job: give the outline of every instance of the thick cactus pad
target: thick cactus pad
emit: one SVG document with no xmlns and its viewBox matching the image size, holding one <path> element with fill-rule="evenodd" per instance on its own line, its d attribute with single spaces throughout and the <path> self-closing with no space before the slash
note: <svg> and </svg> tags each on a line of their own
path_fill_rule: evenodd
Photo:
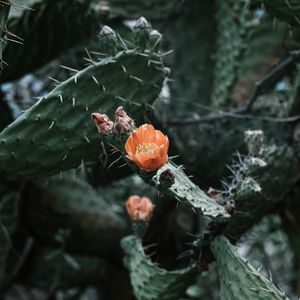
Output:
<svg viewBox="0 0 300 300">
<path fill-rule="evenodd" d="M 212 250 L 217 262 L 218 273 L 220 281 L 220 300 L 265 300 L 288 299 L 285 294 L 276 288 L 274 284 L 262 275 L 256 270 L 246 261 L 240 257 L 234 246 L 230 243 L 228 239 L 223 236 L 219 236 L 212 242 L 211 247 Z"/>
<path fill-rule="evenodd" d="M 172 300 L 179 299 L 184 293 L 188 286 L 191 277 L 195 270 L 195 265 L 192 265 L 186 268 L 172 271 L 168 271 L 159 267 L 159 266 L 153 263 L 150 258 L 146 256 L 140 239 L 134 236 L 128 236 L 122 240 L 121 245 L 126 254 L 124 262 L 130 273 L 131 282 L 135 296 L 139 300 L 154 300 L 158 299 L 163 300 Z"/>
<path fill-rule="evenodd" d="M 9 181 L 29 179 L 47 176 L 56 172 L 78 166 L 84 160 L 96 160 L 101 152 L 101 142 L 90 120 L 91 112 L 100 111 L 110 115 L 119 105 L 123 106 L 137 119 L 143 116 L 143 105 L 152 103 L 159 95 L 165 76 L 164 69 L 159 54 L 149 50 L 135 50 L 126 50 L 119 52 L 115 55 L 104 58 L 98 62 L 93 62 L 90 66 L 79 72 L 58 86 L 29 109 L 0 134 L 0 179 Z"/>
<path fill-rule="evenodd" d="M 246 47 L 247 27 L 249 27 L 247 24 L 249 16 L 249 11 L 246 0 L 217 0 L 218 13 L 217 18 L 218 26 L 217 45 L 216 60 L 214 72 L 214 85 L 212 97 L 212 104 L 216 106 L 216 107 L 228 104 L 230 93 L 237 77 L 243 51 Z"/>
<path fill-rule="evenodd" d="M 205 215 L 211 217 L 220 221 L 224 220 L 230 217 L 225 208 L 212 199 L 206 194 L 196 185 L 192 182 L 180 167 L 170 161 L 167 164 L 158 170 L 156 175 L 151 179 L 152 184 L 165 193 L 175 198 L 180 202 L 184 203 L 196 209 L 201 211 Z M 162 174 L 167 171 L 174 175 L 174 182 L 171 186 L 166 186 L 162 183 L 160 179 Z M 142 175 L 142 177 L 147 177 L 147 175 Z"/>
</svg>

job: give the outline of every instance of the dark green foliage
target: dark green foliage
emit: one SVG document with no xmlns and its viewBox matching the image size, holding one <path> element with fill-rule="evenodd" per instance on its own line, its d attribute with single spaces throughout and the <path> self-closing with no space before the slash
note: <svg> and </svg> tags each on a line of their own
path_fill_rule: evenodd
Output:
<svg viewBox="0 0 300 300">
<path fill-rule="evenodd" d="M 288 23 L 293 26 L 298 27 L 300 26 L 300 8 L 299 1 L 297 0 L 262 0 L 268 12 L 274 16 Z"/>
<path fill-rule="evenodd" d="M 28 286 L 54 290 L 61 288 L 67 288 L 89 284 L 102 284 L 104 274 L 109 271 L 109 266 L 105 260 L 97 258 L 85 256 L 72 256 L 60 248 L 40 248 L 35 250 L 35 255 L 30 261 L 28 267 L 28 273 L 22 274 L 22 281 Z M 95 281 L 90 282 L 92 277 Z"/>
<path fill-rule="evenodd" d="M 199 1 L 195 1 L 187 0 L 182 9 L 182 13 L 174 20 L 171 19 L 167 25 L 165 38 L 168 48 L 175 51 L 165 58 L 171 66 L 172 70 L 171 79 L 175 80 L 169 83 L 170 87 L 171 99 L 170 104 L 172 113 L 176 112 L 181 115 L 184 109 L 188 111 L 193 103 L 209 104 L 212 89 L 213 75 L 213 67 L 212 69 L 213 59 L 212 54 L 214 50 L 215 40 L 216 23 L 213 17 L 215 13 L 215 6 L 214 1 L 207 0 Z M 168 109 L 168 106 L 163 108 Z"/>
<path fill-rule="evenodd" d="M 0 288 L 2 288 L 6 282 L 9 276 L 8 267 L 8 260 L 9 254 L 13 249 L 12 235 L 14 234 L 18 225 L 19 217 L 19 209 L 20 197 L 19 192 L 9 191 L 2 192 L 2 185 L 1 187 L 0 210 L 0 263 Z"/>
<path fill-rule="evenodd" d="M 136 19 L 140 17 L 140 16 L 144 16 L 152 21 L 154 20 L 163 19 L 167 16 L 175 13 L 179 10 L 181 3 L 177 0 L 172 1 L 166 0 L 144 0 L 146 1 L 134 0 L 130 1 L 124 0 L 109 0 L 107 1 L 95 1 L 95 6 L 101 9 L 105 9 L 110 17 L 121 17 L 127 19 Z"/>
<path fill-rule="evenodd" d="M 70 233 L 66 239 L 65 244 L 66 249 L 74 253 L 93 254 L 110 257 L 115 253 L 119 253 L 119 241 L 128 231 L 128 226 L 124 220 L 117 214 L 110 210 L 109 195 L 105 197 L 105 193 L 100 190 L 97 192 L 82 178 L 73 173 L 66 172 L 61 179 L 58 176 L 49 180 L 38 181 L 28 186 L 24 192 L 26 200 L 24 204 L 25 208 L 25 221 L 31 232 L 36 237 L 51 244 L 57 244 L 54 238 L 56 233 L 62 228 L 68 229 Z M 120 197 L 124 202 L 128 195 L 124 190 Z M 81 243 L 77 243 L 80 238 Z M 110 232 L 114 232 L 113 236 Z"/>
</svg>

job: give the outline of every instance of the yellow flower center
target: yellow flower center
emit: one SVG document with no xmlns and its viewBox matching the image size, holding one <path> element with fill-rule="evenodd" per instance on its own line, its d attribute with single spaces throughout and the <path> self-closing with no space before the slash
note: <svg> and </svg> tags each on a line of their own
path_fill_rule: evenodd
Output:
<svg viewBox="0 0 300 300">
<path fill-rule="evenodd" d="M 153 152 L 159 147 L 154 143 L 141 143 L 143 144 L 139 144 L 136 149 L 136 153 L 148 153 Z"/>
</svg>

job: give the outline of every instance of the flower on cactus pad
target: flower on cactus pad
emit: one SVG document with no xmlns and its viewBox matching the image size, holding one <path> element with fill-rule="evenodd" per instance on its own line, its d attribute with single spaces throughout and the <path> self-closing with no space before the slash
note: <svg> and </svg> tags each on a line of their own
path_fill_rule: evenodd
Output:
<svg viewBox="0 0 300 300">
<path fill-rule="evenodd" d="M 154 171 L 158 169 L 162 166 L 167 163 L 168 159 L 168 154 L 169 142 L 168 137 L 158 130 L 155 130 L 153 126 L 149 124 L 144 124 L 134 131 L 129 137 L 126 142 L 125 147 L 126 152 L 129 159 L 135 163 L 142 169 L 147 172 Z"/>
<path fill-rule="evenodd" d="M 94 113 L 92 113 L 91 117 L 98 130 L 98 131 L 101 135 L 105 135 L 111 133 L 113 128 L 113 123 L 106 114 Z"/>
<path fill-rule="evenodd" d="M 133 221 L 140 221 L 147 222 L 147 223 L 151 220 L 153 212 L 155 206 L 148 197 L 140 197 L 136 195 L 133 195 L 128 198 L 125 205 L 128 213 L 132 220 Z"/>
</svg>

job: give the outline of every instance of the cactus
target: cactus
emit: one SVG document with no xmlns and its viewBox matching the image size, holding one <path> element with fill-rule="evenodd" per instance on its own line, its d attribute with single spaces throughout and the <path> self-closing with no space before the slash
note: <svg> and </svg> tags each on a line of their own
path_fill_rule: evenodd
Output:
<svg viewBox="0 0 300 300">
<path fill-rule="evenodd" d="M 259 299 L 269 300 L 278 299 L 288 299 L 283 292 L 278 289 L 274 284 L 262 275 L 246 261 L 240 257 L 237 251 L 224 236 L 219 236 L 211 243 L 211 248 L 216 259 L 219 277 L 220 279 L 220 300 Z"/>
<path fill-rule="evenodd" d="M 174 300 L 183 295 L 187 287 L 192 275 L 195 271 L 195 265 L 192 265 L 185 268 L 172 271 L 168 271 L 158 266 L 152 262 L 150 258 L 146 256 L 140 239 L 134 236 L 128 236 L 121 241 L 122 247 L 126 254 L 124 262 L 130 273 L 131 282 L 135 296 L 139 300 L 152 300 L 150 299 Z"/>
<path fill-rule="evenodd" d="M 220 0 L 217 3 L 218 10 L 217 15 L 218 25 L 217 48 L 216 56 L 215 60 L 214 85 L 211 102 L 214 107 L 223 107 L 230 102 L 229 96 L 238 74 L 241 58 L 246 48 L 247 38 L 247 34 L 249 31 L 249 9 L 247 5 L 247 1 L 245 0 L 232 1 L 228 0 L 224 1 Z"/>
<path fill-rule="evenodd" d="M 0 170 L 2 180 L 21 180 L 47 176 L 66 169 L 79 166 L 82 161 L 97 159 L 99 153 L 99 139 L 89 120 L 90 113 L 99 110 L 108 113 L 121 104 L 132 112 L 133 116 L 141 115 L 143 105 L 152 103 L 158 97 L 164 78 L 165 72 L 158 53 L 149 51 L 143 51 L 136 49 L 124 49 L 115 55 L 106 57 L 97 62 L 93 61 L 91 65 L 60 84 L 51 92 L 40 100 L 0 134 L 1 145 L 0 156 Z M 26 154 L 31 147 L 31 156 L 26 158 Z M 9 159 L 9 168 L 6 166 Z"/>
<path fill-rule="evenodd" d="M 27 73 L 35 70 L 56 57 L 64 51 L 81 43 L 88 40 L 94 34 L 96 34 L 98 17 L 90 8 L 90 1 L 76 1 L 71 6 L 68 0 L 58 2 L 48 1 L 33 1 L 28 5 L 30 9 L 18 10 L 19 14 L 12 14 L 7 25 L 9 30 L 20 38 L 21 44 L 13 47 L 7 47 L 4 53 L 6 61 L 9 67 L 5 68 L 0 81 L 3 82 L 14 80 Z M 49 31 L 52 32 L 52 39 L 47 38 Z M 54 18 L 50 19 L 46 17 L 50 12 Z M 19 60 L 15 57 L 26 57 L 26 59 Z M 85 26 L 81 26 L 81 22 L 85 22 Z M 69 14 L 63 14 L 66 10 Z M 79 15 L 81 20 L 79 23 Z"/>
<path fill-rule="evenodd" d="M 281 286 L 293 298 L 300 298 L 294 274 L 299 270 L 298 207 L 300 171 L 299 104 L 299 73 L 296 67 L 300 57 L 300 51 L 285 53 L 280 45 L 288 38 L 287 49 L 293 49 L 298 34 L 295 28 L 293 37 L 283 36 L 288 28 L 284 22 L 273 28 L 274 14 L 297 28 L 299 5 L 292 1 L 205 0 L 201 1 L 115 0 L 100 1 L 0 0 L 0 57 L 7 62 L 0 79 L 0 291 L 0 299 L 26 298 L 13 294 L 20 284 L 37 298 L 36 291 L 41 290 L 45 299 L 82 298 L 81 290 L 92 290 L 94 298 L 130 300 L 201 298 L 217 299 L 216 293 L 220 290 L 221 299 L 288 299 L 276 286 Z M 286 263 L 287 276 L 281 279 L 282 257 L 279 264 L 276 255 L 281 251 L 271 251 L 266 241 L 245 233 L 255 225 L 254 231 L 263 226 L 266 236 L 274 229 L 262 222 L 270 213 L 283 221 L 275 223 L 277 229 L 286 231 L 291 244 L 284 243 L 279 247 L 295 258 L 295 266 Z M 242 256 L 272 272 L 274 284 L 245 262 L 231 244 L 241 243 Z M 4 46 L 11 36 L 23 45 Z M 26 110 L 16 117 L 9 107 L 17 107 L 16 111 Z M 280 60 L 262 78 L 261 73 Z M 47 76 L 55 77 L 54 84 L 48 80 Z M 265 3 L 266 11 L 258 3 Z"/>
<path fill-rule="evenodd" d="M 118 246 L 120 238 L 124 236 L 128 231 L 128 227 L 126 223 L 119 215 L 109 210 L 108 199 L 104 197 L 105 191 L 102 190 L 98 193 L 82 178 L 73 174 L 67 173 L 61 178 L 57 177 L 49 180 L 44 180 L 36 181 L 26 188 L 24 195 L 31 201 L 25 201 L 24 206 L 25 213 L 24 214 L 25 221 L 34 236 L 39 238 L 52 244 L 57 244 L 54 238 L 59 229 L 64 228 L 68 228 L 70 233 L 66 240 L 65 248 L 70 252 L 95 254 L 103 256 L 109 256 L 119 251 Z M 129 196 L 125 193 L 122 198 Z M 82 243 L 77 243 L 80 238 Z M 114 232 L 113 236 L 110 232 Z"/>
<path fill-rule="evenodd" d="M 258 222 L 266 213 L 271 212 L 274 207 L 285 197 L 286 189 L 290 189 L 297 180 L 297 163 L 294 159 L 294 151 L 286 145 L 271 145 L 267 146 L 262 144 L 262 131 L 249 131 L 245 133 L 248 146 L 249 156 L 244 158 L 240 158 L 235 169 L 233 169 L 233 177 L 232 182 L 227 185 L 228 199 L 234 199 L 236 203 L 236 210 L 223 234 L 232 239 L 238 239 L 242 233 L 254 223 Z M 276 180 L 277 174 L 286 170 L 290 174 L 284 179 Z M 269 177 L 271 175 L 274 180 L 270 183 Z"/>
</svg>

